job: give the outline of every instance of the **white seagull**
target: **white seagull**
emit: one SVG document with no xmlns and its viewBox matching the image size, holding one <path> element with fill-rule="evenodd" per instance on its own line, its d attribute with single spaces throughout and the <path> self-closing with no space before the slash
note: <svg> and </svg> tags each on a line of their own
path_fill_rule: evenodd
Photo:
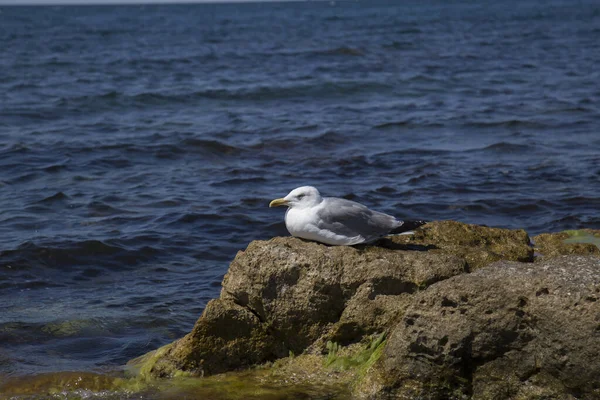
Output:
<svg viewBox="0 0 600 400">
<path fill-rule="evenodd" d="M 288 206 L 285 216 L 286 227 L 292 236 L 315 241 L 331 245 L 353 245 L 372 242 L 388 234 L 398 234 L 413 230 L 427 222 L 425 221 L 401 221 L 390 215 L 371 210 L 362 204 L 341 198 L 329 197 L 323 197 L 315 187 L 309 186 L 303 186 L 292 190 L 286 197 L 276 199 L 270 202 L 269 207 Z"/>
</svg>

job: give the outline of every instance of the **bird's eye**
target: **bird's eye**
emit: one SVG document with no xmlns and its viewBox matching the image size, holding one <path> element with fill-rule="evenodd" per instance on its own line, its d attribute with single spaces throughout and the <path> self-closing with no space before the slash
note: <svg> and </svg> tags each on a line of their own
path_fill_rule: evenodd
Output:
<svg viewBox="0 0 600 400">
<path fill-rule="evenodd" d="M 305 194 L 300 194 L 297 196 L 298 200 L 301 200 L 304 196 L 305 198 Z"/>
</svg>

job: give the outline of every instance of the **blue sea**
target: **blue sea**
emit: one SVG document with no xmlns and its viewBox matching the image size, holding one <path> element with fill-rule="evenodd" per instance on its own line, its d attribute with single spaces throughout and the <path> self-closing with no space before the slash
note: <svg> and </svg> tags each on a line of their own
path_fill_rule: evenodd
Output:
<svg viewBox="0 0 600 400">
<path fill-rule="evenodd" d="M 269 201 L 300 185 L 314 185 L 325 195 L 349 198 L 401 218 L 447 219 L 529 231 L 529 235 L 575 228 L 600 228 L 600 3 L 595 0 L 506 1 L 468 0 L 410 0 L 161 5 L 0 7 L 0 380 L 59 371 L 105 372 L 118 369 L 128 360 L 181 337 L 190 330 L 209 299 L 219 296 L 221 281 L 231 259 L 251 241 L 286 235 L 282 209 L 268 209 Z"/>
</svg>

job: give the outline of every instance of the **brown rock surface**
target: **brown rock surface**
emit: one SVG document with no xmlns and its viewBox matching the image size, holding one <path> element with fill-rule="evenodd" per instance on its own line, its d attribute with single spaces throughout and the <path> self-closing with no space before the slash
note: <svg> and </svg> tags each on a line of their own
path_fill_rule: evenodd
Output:
<svg viewBox="0 0 600 400">
<path fill-rule="evenodd" d="M 457 276 L 431 286 L 414 297 L 402 320 L 393 330 L 373 373 L 380 377 L 381 386 L 372 385 L 363 393 L 376 397 L 392 394 L 396 398 L 417 398 L 440 399 L 471 397 L 478 399 L 600 398 L 600 266 L 600 261 L 597 257 L 564 256 L 533 264 L 500 262 L 471 274 Z"/>
<path fill-rule="evenodd" d="M 143 367 L 149 376 L 165 377 L 183 371 L 197 375 L 214 374 L 284 357 L 291 353 L 299 354 L 320 338 L 322 344 L 329 338 L 345 343 L 359 341 L 365 334 L 386 329 L 390 321 L 402 314 L 407 298 L 420 288 L 461 273 L 465 271 L 465 260 L 452 255 L 403 250 L 395 250 L 373 246 L 355 247 L 333 247 L 290 237 L 252 242 L 246 250 L 238 253 L 224 279 L 220 298 L 210 302 L 190 334 L 163 349 L 159 357 L 146 357 L 153 364 Z"/>
<path fill-rule="evenodd" d="M 395 315 L 402 312 L 406 298 L 416 291 L 433 283 L 464 272 L 465 264 L 463 260 L 451 255 L 437 255 L 419 251 L 394 250 L 373 246 L 357 248 L 344 246 L 331 247 L 294 238 L 276 238 L 267 242 L 254 242 L 233 261 L 223 283 L 221 298 L 228 299 L 250 309 L 268 326 L 274 340 L 283 344 L 283 356 L 289 352 L 300 353 L 338 322 L 346 327 L 336 327 L 343 334 L 336 339 L 343 342 L 351 342 L 361 338 L 365 333 L 384 328 Z"/>
<path fill-rule="evenodd" d="M 514 230 L 494 228 L 451 221 L 435 221 L 427 224 L 416 231 L 414 235 L 402 235 L 391 238 L 394 243 L 417 246 L 422 246 L 433 249 L 434 252 L 440 252 L 452 254 L 465 258 L 471 271 L 475 270 L 496 261 L 503 260 L 526 262 L 533 262 L 533 249 L 530 245 L 529 236 L 524 230 Z"/>
</svg>

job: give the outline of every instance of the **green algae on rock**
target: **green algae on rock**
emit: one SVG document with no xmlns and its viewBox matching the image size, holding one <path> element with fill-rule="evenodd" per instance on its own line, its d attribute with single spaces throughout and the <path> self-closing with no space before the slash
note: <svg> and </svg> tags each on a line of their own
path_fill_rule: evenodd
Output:
<svg viewBox="0 0 600 400">
<path fill-rule="evenodd" d="M 600 231 L 587 229 L 580 230 L 572 230 L 554 233 L 544 233 L 531 238 L 535 244 L 535 249 L 542 257 L 552 257 L 571 254 L 576 255 L 596 255 L 600 256 Z"/>
<path fill-rule="evenodd" d="M 95 392 L 111 391 L 121 387 L 125 381 L 124 379 L 107 375 L 85 372 L 58 372 L 56 373 L 46 373 L 33 376 L 28 376 L 11 378 L 0 384 L 0 398 L 18 396 L 30 396 L 43 394 L 48 395 L 85 390 Z"/>
<path fill-rule="evenodd" d="M 313 400 L 339 400 L 348 399 L 350 395 L 348 386 L 335 379 L 325 380 L 294 382 L 284 379 L 282 374 L 275 373 L 273 368 L 265 367 L 240 372 L 226 373 L 204 378 L 180 376 L 165 380 L 143 381 L 137 377 L 119 378 L 101 374 L 70 372 L 61 372 L 9 379 L 0 385 L 0 399 L 14 400 L 19 399 L 37 400 L 58 398 L 68 400 L 94 399 L 109 400 L 145 399 L 166 400 L 183 398 L 191 400 L 288 400 L 292 399 Z M 299 367 L 295 367 L 294 371 L 300 372 Z"/>
<path fill-rule="evenodd" d="M 274 374 L 269 367 L 253 368 L 245 371 L 224 373 L 203 378 L 195 377 L 182 377 L 161 381 L 152 397 L 161 400 L 180 399 L 178 398 L 205 400 L 279 400 L 318 400 L 322 399 L 337 400 L 348 399 L 350 394 L 347 388 L 336 381 L 333 385 L 321 380 L 316 380 L 308 382 L 289 382 Z"/>
</svg>

